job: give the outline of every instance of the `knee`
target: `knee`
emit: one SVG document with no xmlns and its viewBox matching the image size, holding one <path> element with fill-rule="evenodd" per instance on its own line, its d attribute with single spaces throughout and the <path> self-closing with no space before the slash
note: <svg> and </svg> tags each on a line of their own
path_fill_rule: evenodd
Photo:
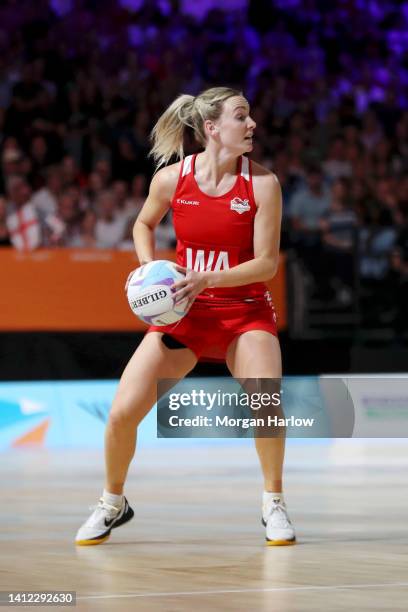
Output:
<svg viewBox="0 0 408 612">
<path fill-rule="evenodd" d="M 125 430 L 129 431 L 130 428 L 136 428 L 140 420 L 135 412 L 127 402 L 123 401 L 115 401 L 108 418 L 108 427 L 111 431 L 116 432 Z"/>
</svg>

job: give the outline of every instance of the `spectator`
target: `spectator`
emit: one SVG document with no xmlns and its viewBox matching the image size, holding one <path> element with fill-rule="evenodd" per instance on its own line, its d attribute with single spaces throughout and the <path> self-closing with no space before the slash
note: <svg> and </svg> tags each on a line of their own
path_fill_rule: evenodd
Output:
<svg viewBox="0 0 408 612">
<path fill-rule="evenodd" d="M 45 186 L 35 192 L 32 198 L 32 202 L 33 204 L 39 212 L 45 215 L 50 214 L 55 214 L 57 211 L 58 201 L 62 188 L 61 171 L 58 166 L 50 166 L 45 170 L 46 182 Z"/>
<path fill-rule="evenodd" d="M 379 208 L 387 208 L 391 213 L 394 223 L 397 223 L 398 209 L 398 190 L 394 180 L 388 175 L 376 181 L 376 186 L 375 190 L 376 198 Z"/>
<path fill-rule="evenodd" d="M 18 148 L 17 144 L 14 140 L 9 139 L 5 141 L 2 156 L 2 164 L 1 173 L 2 183 L 1 188 L 5 191 L 7 186 L 8 180 L 11 177 L 21 175 L 21 164 L 23 157 L 22 152 Z"/>
<path fill-rule="evenodd" d="M 116 248 L 124 236 L 126 222 L 123 217 L 118 214 L 118 208 L 117 199 L 113 191 L 103 191 L 99 196 L 96 205 L 98 219 L 96 225 L 95 233 L 99 248 Z"/>
<path fill-rule="evenodd" d="M 296 234 L 306 237 L 320 232 L 320 222 L 324 213 L 328 210 L 330 202 L 329 191 L 323 180 L 322 172 L 318 166 L 310 166 L 307 172 L 307 185 L 298 189 L 293 195 L 290 202 L 289 208 L 293 229 Z"/>
<path fill-rule="evenodd" d="M 384 322 L 383 313 L 393 306 L 394 293 L 392 289 L 394 282 L 392 271 L 392 255 L 397 237 L 397 232 L 392 222 L 392 216 L 388 208 L 373 208 L 369 222 L 359 230 L 358 244 L 359 254 L 359 272 L 363 291 L 362 312 L 366 314 L 366 323 L 379 325 Z"/>
<path fill-rule="evenodd" d="M 389 258 L 397 238 L 397 232 L 392 222 L 392 217 L 390 211 L 385 208 L 377 208 L 372 211 L 371 219 L 368 224 L 362 227 L 359 233 L 360 263 L 360 270 L 362 278 L 371 281 L 381 281 L 385 279 L 389 270 L 390 264 Z"/>
<path fill-rule="evenodd" d="M 322 167 L 325 176 L 331 181 L 335 180 L 342 177 L 350 177 L 352 173 L 352 167 L 350 162 L 346 158 L 346 152 L 344 138 L 337 136 L 334 141 L 330 144 L 328 156 L 323 162 Z"/>
<path fill-rule="evenodd" d="M 0 196 L 0 247 L 6 247 L 12 245 L 11 238 L 8 227 L 6 221 L 6 214 L 7 204 L 6 200 L 4 196 Z"/>
<path fill-rule="evenodd" d="M 305 143 L 303 139 L 300 135 L 294 134 L 289 140 L 287 148 L 288 154 L 288 162 L 289 172 L 290 176 L 296 179 L 302 179 L 306 176 L 305 165 Z"/>
<path fill-rule="evenodd" d="M 289 203 L 293 195 L 299 187 L 302 182 L 297 176 L 290 173 L 289 163 L 289 159 L 286 151 L 279 151 L 274 158 L 272 165 L 272 169 L 278 178 L 281 186 L 283 198 L 283 211 L 284 217 L 288 216 Z"/>
<path fill-rule="evenodd" d="M 51 158 L 46 140 L 43 136 L 37 136 L 32 139 L 30 146 L 30 158 L 32 163 L 31 172 L 31 183 L 36 190 L 43 186 L 44 182 L 43 176 L 44 170 L 51 162 Z"/>
<path fill-rule="evenodd" d="M 94 172 L 99 175 L 104 189 L 107 189 L 110 183 L 112 174 L 112 170 L 111 165 L 109 160 L 105 158 L 100 158 L 95 164 L 94 168 Z"/>
<path fill-rule="evenodd" d="M 97 199 L 99 195 L 104 189 L 104 184 L 102 178 L 100 174 L 96 172 L 92 172 L 88 178 L 88 185 L 85 193 L 88 199 L 93 204 Z"/>
<path fill-rule="evenodd" d="M 18 250 L 33 250 L 41 246 L 42 240 L 42 230 L 40 218 L 36 210 L 31 201 L 31 189 L 28 183 L 21 177 L 15 176 L 8 179 L 8 212 L 6 220 L 7 227 L 11 237 L 12 243 Z"/>
<path fill-rule="evenodd" d="M 292 197 L 289 210 L 292 224 L 291 238 L 296 249 L 304 264 L 314 278 L 318 285 L 321 274 L 321 234 L 320 223 L 330 204 L 329 190 L 323 181 L 323 177 L 320 168 L 316 166 L 312 166 L 308 168 L 307 179 L 307 185 L 296 192 Z"/>
<path fill-rule="evenodd" d="M 128 197 L 128 184 L 124 181 L 115 180 L 112 184 L 112 190 L 116 198 L 117 204 L 117 216 L 123 218 L 124 223 L 125 227 L 129 219 L 134 222 L 136 215 L 130 204 Z"/>
<path fill-rule="evenodd" d="M 332 186 L 331 193 L 331 205 L 321 221 L 323 251 L 322 249 L 322 279 L 329 296 L 331 288 L 335 290 L 338 301 L 347 306 L 352 300 L 354 281 L 354 255 L 357 224 L 357 216 L 351 207 L 350 184 L 347 179 L 343 178 L 335 181 Z"/>
<path fill-rule="evenodd" d="M 97 216 L 95 212 L 91 210 L 89 210 L 84 213 L 82 218 L 80 222 L 79 233 L 74 236 L 70 243 L 70 246 L 76 248 L 94 248 L 98 247 L 96 236 L 96 232 Z"/>
<path fill-rule="evenodd" d="M 127 210 L 131 211 L 131 212 L 135 220 L 140 211 L 145 201 L 146 197 L 146 177 L 142 174 L 137 174 L 133 179 L 131 185 L 131 190 L 130 195 L 126 203 Z"/>
<path fill-rule="evenodd" d="M 118 249 L 122 251 L 134 251 L 135 247 L 133 236 L 133 232 L 134 222 L 132 219 L 128 219 L 125 229 L 124 233 L 123 238 L 118 245 Z"/>
<path fill-rule="evenodd" d="M 90 204 L 86 196 L 86 192 L 77 185 L 71 184 L 65 191 L 74 199 L 76 208 L 79 212 L 81 214 L 89 208 Z"/>
<path fill-rule="evenodd" d="M 59 245 L 69 247 L 74 245 L 80 233 L 80 227 L 81 213 L 74 193 L 67 191 L 61 193 L 58 199 L 57 218 L 62 224 L 63 230 L 61 231 L 57 230 L 54 242 L 59 242 Z"/>
<path fill-rule="evenodd" d="M 85 181 L 81 174 L 80 170 L 74 158 L 70 155 L 66 155 L 63 159 L 61 165 L 61 176 L 63 188 L 66 188 L 72 185 L 78 185 L 83 186 L 85 183 Z"/>
</svg>

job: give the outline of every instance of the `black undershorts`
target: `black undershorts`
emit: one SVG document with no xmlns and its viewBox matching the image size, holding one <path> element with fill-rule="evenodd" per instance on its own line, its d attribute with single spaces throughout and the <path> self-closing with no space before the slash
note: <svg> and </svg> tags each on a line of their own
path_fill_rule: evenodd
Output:
<svg viewBox="0 0 408 612">
<path fill-rule="evenodd" d="M 162 338 L 161 339 L 167 348 L 171 349 L 188 348 L 187 346 L 174 338 L 168 334 L 163 334 Z"/>
</svg>

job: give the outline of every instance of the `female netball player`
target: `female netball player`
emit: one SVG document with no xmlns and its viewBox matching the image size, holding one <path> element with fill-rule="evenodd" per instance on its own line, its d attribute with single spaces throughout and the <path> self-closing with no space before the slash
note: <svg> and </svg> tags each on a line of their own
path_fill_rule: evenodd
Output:
<svg viewBox="0 0 408 612">
<path fill-rule="evenodd" d="M 152 180 L 148 197 L 135 224 L 134 235 L 136 250 L 141 265 L 154 260 L 154 230 L 171 206 L 177 239 L 177 262 L 186 273 L 185 279 L 175 284 L 177 300 L 189 299 L 190 310 L 181 322 L 163 327 L 151 327 L 124 370 L 111 410 L 106 430 L 106 478 L 104 491 L 96 509 L 79 530 L 75 539 L 78 545 L 100 544 L 108 538 L 111 530 L 131 520 L 133 512 L 123 494 L 128 468 L 135 451 L 137 426 L 157 401 L 157 379 L 181 379 L 194 368 L 199 358 L 224 358 L 232 375 L 238 379 L 279 379 L 281 375 L 281 357 L 276 327 L 276 317 L 264 282 L 273 277 L 278 266 L 281 214 L 281 191 L 276 176 L 244 155 L 252 150 L 255 123 L 251 117 L 248 102 L 238 91 L 218 86 L 205 91 L 198 96 L 182 95 L 175 100 L 159 119 L 153 131 L 153 154 L 159 166 L 165 165 L 176 152 L 182 161 L 159 169 Z M 254 438 L 264 479 L 262 521 L 266 529 L 266 540 L 269 545 L 294 544 L 295 532 L 288 516 L 282 490 L 282 470 L 284 454 L 284 436 Z M 201 153 L 183 158 L 183 135 L 187 127 L 193 128 L 196 139 L 204 147 Z"/>
</svg>

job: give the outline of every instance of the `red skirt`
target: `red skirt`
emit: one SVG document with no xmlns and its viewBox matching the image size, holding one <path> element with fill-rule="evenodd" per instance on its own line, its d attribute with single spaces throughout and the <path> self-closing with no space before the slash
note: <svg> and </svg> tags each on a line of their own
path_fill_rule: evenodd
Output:
<svg viewBox="0 0 408 612">
<path fill-rule="evenodd" d="M 263 330 L 277 336 L 276 312 L 270 299 L 264 298 L 257 300 L 234 301 L 220 300 L 218 302 L 196 299 L 186 316 L 178 322 L 165 326 L 152 326 L 148 327 L 148 333 L 154 331 L 162 332 L 171 336 L 192 350 L 200 361 L 225 361 L 227 349 L 235 338 L 245 332 L 253 330 Z"/>
</svg>

